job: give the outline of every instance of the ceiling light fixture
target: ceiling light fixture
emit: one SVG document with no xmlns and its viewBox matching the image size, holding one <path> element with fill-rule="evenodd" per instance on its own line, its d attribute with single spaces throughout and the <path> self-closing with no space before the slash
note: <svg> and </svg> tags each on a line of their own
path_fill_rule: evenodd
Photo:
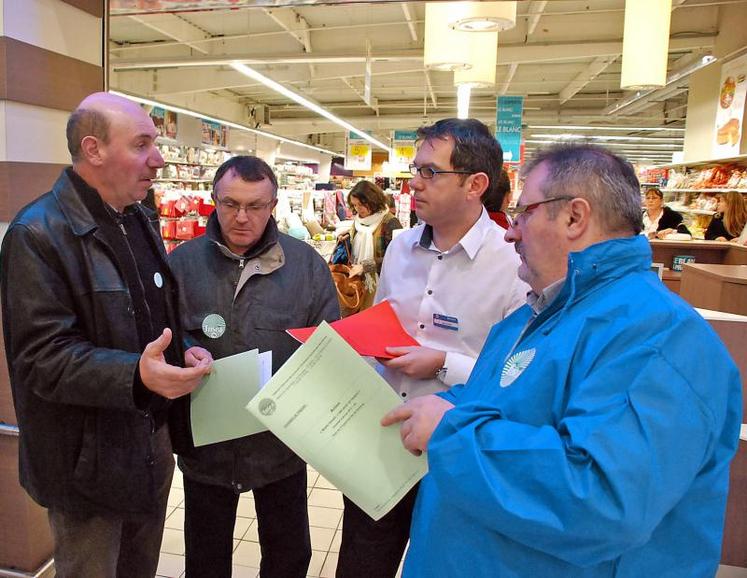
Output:
<svg viewBox="0 0 747 578">
<path fill-rule="evenodd" d="M 448 24 L 450 28 L 466 32 L 495 32 L 513 28 L 516 24 L 517 10 L 517 5 L 516 1 L 486 2 L 450 2 Z"/>
<path fill-rule="evenodd" d="M 449 2 L 427 2 L 425 6 L 425 32 L 423 58 L 425 68 L 434 70 L 451 71 L 470 68 L 469 44 L 466 40 L 467 33 L 452 29 L 448 25 L 451 11 L 457 3 Z"/>
<path fill-rule="evenodd" d="M 667 79 L 667 71 L 672 0 L 625 0 L 625 6 L 622 69 L 620 85 L 621 89 L 643 90 L 663 87 Z"/>
<path fill-rule="evenodd" d="M 662 127 L 638 127 L 616 126 L 599 126 L 589 125 L 585 126 L 577 125 L 528 125 L 528 128 L 533 129 L 547 129 L 570 130 L 593 130 L 616 131 L 629 131 L 633 132 L 638 131 L 660 131 L 685 132 L 686 128 Z"/>
<path fill-rule="evenodd" d="M 498 32 L 480 34 L 467 34 L 465 39 L 469 48 L 469 59 L 472 64 L 471 68 L 464 70 L 454 70 L 454 85 L 458 87 L 465 85 L 475 88 L 490 88 L 495 86 L 496 76 Z"/>
<path fill-rule="evenodd" d="M 181 114 L 222 124 L 238 130 L 244 131 L 267 137 L 281 142 L 306 148 L 334 156 L 339 156 L 340 153 L 311 145 L 295 140 L 245 126 L 234 122 L 221 119 L 176 106 L 129 94 L 118 91 L 110 90 L 109 93 L 114 94 L 145 105 L 158 107 Z"/>
<path fill-rule="evenodd" d="M 324 117 L 351 132 L 354 132 L 364 139 L 376 146 L 389 152 L 390 147 L 381 142 L 362 130 L 358 129 L 348 122 L 336 116 L 318 104 L 298 94 L 275 81 L 244 64 L 235 62 L 231 64 L 232 68 L 248 77 L 258 81 L 282 95 L 302 105 L 312 111 Z"/>
</svg>

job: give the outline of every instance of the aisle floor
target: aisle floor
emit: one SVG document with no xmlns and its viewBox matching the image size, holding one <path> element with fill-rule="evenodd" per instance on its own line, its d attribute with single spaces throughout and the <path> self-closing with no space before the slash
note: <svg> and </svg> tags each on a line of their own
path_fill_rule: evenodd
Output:
<svg viewBox="0 0 747 578">
<path fill-rule="evenodd" d="M 341 493 L 311 467 L 307 466 L 308 472 L 308 503 L 312 549 L 312 557 L 307 576 L 318 578 L 334 578 L 341 538 L 343 501 Z M 180 578 L 184 576 L 184 544 L 183 523 L 184 519 L 183 498 L 183 485 L 181 472 L 176 468 L 169 498 L 169 505 L 157 576 L 161 578 Z M 250 492 L 240 496 L 236 524 L 234 530 L 233 578 L 254 578 L 258 577 L 260 556 L 254 502 Z M 747 569 L 721 566 L 715 578 L 747 578 Z M 401 576 L 401 568 L 396 577 Z"/>
<path fill-rule="evenodd" d="M 334 577 L 341 538 L 342 512 L 343 505 L 342 494 L 312 468 L 308 466 L 308 501 L 312 554 L 307 576 L 327 578 Z M 183 485 L 181 473 L 177 467 L 169 497 L 166 524 L 157 576 L 167 578 L 181 578 L 184 574 L 184 532 Z M 258 574 L 260 557 L 254 501 L 250 492 L 240 496 L 234 535 L 233 578 L 255 578 Z"/>
</svg>

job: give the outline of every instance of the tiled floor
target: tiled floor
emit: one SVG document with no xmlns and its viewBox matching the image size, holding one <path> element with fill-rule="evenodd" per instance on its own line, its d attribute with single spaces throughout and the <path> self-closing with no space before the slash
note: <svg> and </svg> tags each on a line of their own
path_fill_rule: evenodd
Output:
<svg viewBox="0 0 747 578">
<path fill-rule="evenodd" d="M 307 576 L 322 578 L 334 577 L 341 539 L 342 513 L 343 506 L 341 493 L 325 479 L 308 466 L 309 517 L 312 548 L 312 557 Z M 182 473 L 176 469 L 169 498 L 169 507 L 157 575 L 164 578 L 180 578 L 185 575 L 183 525 L 184 518 Z M 233 578 L 254 578 L 258 576 L 260 556 L 254 502 L 250 492 L 240 497 L 236 523 L 234 532 Z M 747 578 L 747 569 L 721 566 L 716 578 Z M 401 569 L 396 578 L 400 578 Z"/>
<path fill-rule="evenodd" d="M 308 471 L 309 513 L 312 555 L 307 576 L 327 578 L 334 576 L 340 544 L 343 502 L 341 493 L 309 466 Z M 159 577 L 178 578 L 184 575 L 184 552 L 183 523 L 184 519 L 183 498 L 183 484 L 181 474 L 177 468 L 169 498 L 169 504 L 158 572 Z M 240 496 L 236 523 L 234 531 L 233 578 L 255 578 L 258 574 L 260 555 L 254 502 L 250 492 Z"/>
</svg>

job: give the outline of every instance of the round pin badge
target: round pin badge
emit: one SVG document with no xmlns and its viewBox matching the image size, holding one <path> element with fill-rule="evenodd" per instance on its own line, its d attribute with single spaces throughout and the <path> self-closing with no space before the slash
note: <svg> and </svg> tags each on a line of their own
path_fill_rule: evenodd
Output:
<svg viewBox="0 0 747 578">
<path fill-rule="evenodd" d="M 158 272 L 156 272 L 153 277 L 154 281 L 155 284 L 157 288 L 162 288 L 163 286 L 163 279 L 162 275 Z"/>
<path fill-rule="evenodd" d="M 202 325 L 203 333 L 210 338 L 215 339 L 219 338 L 224 334 L 226 327 L 226 323 L 222 316 L 215 314 L 209 314 L 204 319 Z"/>
</svg>

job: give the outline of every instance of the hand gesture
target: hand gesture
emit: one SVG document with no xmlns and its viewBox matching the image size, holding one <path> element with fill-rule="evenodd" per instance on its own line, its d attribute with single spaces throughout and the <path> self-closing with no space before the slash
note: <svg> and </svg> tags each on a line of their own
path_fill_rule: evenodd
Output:
<svg viewBox="0 0 747 578">
<path fill-rule="evenodd" d="M 453 404 L 435 395 L 427 395 L 413 399 L 391 411 L 382 418 L 381 425 L 385 427 L 397 423 L 401 423 L 400 434 L 403 446 L 415 455 L 421 455 L 427 448 L 429 442 L 433 432 L 440 422 L 445 412 L 453 408 Z"/>
<path fill-rule="evenodd" d="M 167 327 L 158 338 L 147 345 L 139 361 L 140 378 L 146 388 L 168 399 L 174 399 L 191 392 L 199 385 L 203 377 L 209 373 L 212 365 L 212 359 L 207 360 L 204 356 L 197 361 L 197 366 L 185 368 L 169 365 L 166 361 L 163 353 L 171 343 L 172 333 Z M 192 352 L 192 356 L 197 359 Z"/>
</svg>

